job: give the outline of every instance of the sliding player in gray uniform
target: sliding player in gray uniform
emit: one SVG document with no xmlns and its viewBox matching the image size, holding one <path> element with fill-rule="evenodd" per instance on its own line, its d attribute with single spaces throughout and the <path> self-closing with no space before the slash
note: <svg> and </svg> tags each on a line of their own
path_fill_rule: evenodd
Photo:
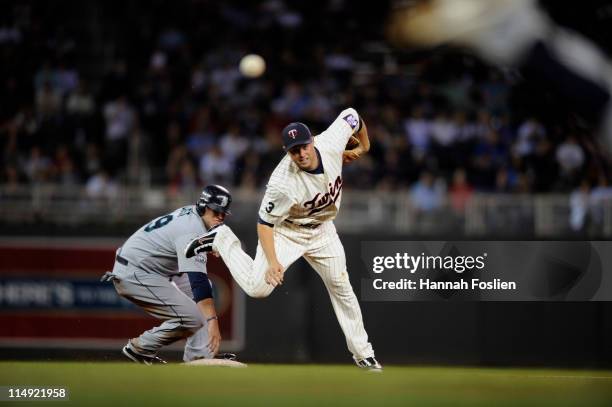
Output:
<svg viewBox="0 0 612 407">
<path fill-rule="evenodd" d="M 138 305 L 154 317 L 164 320 L 162 324 L 129 340 L 122 353 L 135 362 L 149 364 L 166 362 L 156 356 L 161 347 L 187 337 L 183 358 L 185 362 L 203 358 L 212 358 L 218 353 L 221 338 L 217 316 L 212 296 L 212 287 L 206 272 L 206 253 L 187 259 L 184 254 L 184 247 L 195 237 L 223 222 L 231 204 L 231 195 L 225 188 L 211 184 L 204 189 L 196 205 L 185 206 L 158 218 L 140 228 L 117 251 L 116 260 L 112 273 L 107 273 L 103 279 L 113 281 L 117 293 Z"/>
<path fill-rule="evenodd" d="M 301 123 L 292 123 L 283 130 L 283 145 L 287 153 L 271 175 L 259 212 L 258 236 L 259 243 L 254 261 L 243 251 L 239 240 L 228 226 L 222 224 L 190 243 L 186 250 L 186 256 L 190 257 L 202 251 L 215 251 L 220 254 L 235 280 L 248 295 L 255 297 L 266 297 L 283 281 L 285 270 L 300 257 L 304 257 L 323 280 L 331 299 L 333 307 L 346 339 L 348 348 L 358 366 L 379 371 L 381 366 L 376 359 L 363 324 L 360 306 L 349 281 L 344 250 L 333 223 L 340 207 L 342 187 L 342 163 L 353 161 L 370 149 L 366 126 L 356 111 L 350 108 L 343 111 L 323 133 L 313 138 L 307 126 Z M 361 143 L 355 150 L 345 151 L 348 140 L 354 133 Z"/>
</svg>

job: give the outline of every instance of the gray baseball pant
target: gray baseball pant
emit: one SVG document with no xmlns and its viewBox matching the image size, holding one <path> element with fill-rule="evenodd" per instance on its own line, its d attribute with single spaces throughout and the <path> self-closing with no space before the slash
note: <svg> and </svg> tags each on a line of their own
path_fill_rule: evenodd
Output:
<svg viewBox="0 0 612 407">
<path fill-rule="evenodd" d="M 161 325 L 144 332 L 138 337 L 131 340 L 131 346 L 135 352 L 145 355 L 156 355 L 161 348 L 184 338 L 187 339 L 183 356 L 185 362 L 201 358 L 209 358 L 213 356 L 207 348 L 208 336 L 206 323 L 192 296 L 190 285 L 186 274 L 174 277 L 170 282 L 169 277 L 154 273 L 147 272 L 129 264 L 125 266 L 116 261 L 113 270 L 113 283 L 118 294 L 139 306 L 151 315 L 164 321 Z"/>
</svg>

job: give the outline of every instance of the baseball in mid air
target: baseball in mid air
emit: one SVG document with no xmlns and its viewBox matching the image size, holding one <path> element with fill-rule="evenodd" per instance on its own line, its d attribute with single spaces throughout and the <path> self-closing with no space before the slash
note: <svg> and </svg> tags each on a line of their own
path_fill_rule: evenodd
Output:
<svg viewBox="0 0 612 407">
<path fill-rule="evenodd" d="M 265 60 L 260 56 L 256 54 L 248 54 L 241 59 L 239 66 L 240 71 L 245 77 L 252 78 L 256 78 L 260 76 L 265 72 L 266 66 Z"/>
</svg>

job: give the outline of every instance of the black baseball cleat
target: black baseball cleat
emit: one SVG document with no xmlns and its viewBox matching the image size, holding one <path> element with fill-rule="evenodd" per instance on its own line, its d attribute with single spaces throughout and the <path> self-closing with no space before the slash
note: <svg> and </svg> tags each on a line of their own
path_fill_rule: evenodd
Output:
<svg viewBox="0 0 612 407">
<path fill-rule="evenodd" d="M 381 364 L 374 358 L 376 357 L 367 357 L 369 358 L 359 359 L 354 359 L 357 366 L 360 368 L 366 369 L 370 371 L 375 371 L 382 372 L 383 369 Z"/>
<path fill-rule="evenodd" d="M 136 363 L 148 365 L 157 364 L 167 364 L 166 361 L 156 356 L 147 356 L 139 354 L 130 349 L 129 344 L 123 347 L 122 352 L 125 356 L 131 360 Z"/>
<path fill-rule="evenodd" d="M 215 356 L 216 359 L 221 359 L 235 361 L 237 360 L 237 355 L 233 353 L 220 353 Z"/>
<path fill-rule="evenodd" d="M 220 223 L 221 224 L 216 225 L 211 228 L 203 235 L 192 240 L 187 246 L 184 253 L 186 258 L 190 258 L 200 253 L 204 252 L 208 252 L 212 251 L 213 242 L 217 232 L 217 228 L 224 224 Z"/>
</svg>

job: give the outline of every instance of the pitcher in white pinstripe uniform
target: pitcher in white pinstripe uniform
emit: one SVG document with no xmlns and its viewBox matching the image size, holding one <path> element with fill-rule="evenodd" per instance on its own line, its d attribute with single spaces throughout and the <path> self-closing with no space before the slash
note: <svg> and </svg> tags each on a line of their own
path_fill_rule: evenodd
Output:
<svg viewBox="0 0 612 407">
<path fill-rule="evenodd" d="M 369 150 L 370 145 L 366 125 L 354 108 L 344 110 L 324 132 L 314 138 L 306 125 L 302 123 L 292 123 L 283 129 L 282 135 L 284 148 L 287 153 L 272 173 L 259 211 L 259 219 L 257 227 L 259 242 L 254 260 L 242 250 L 240 241 L 227 225 L 220 225 L 202 236 L 193 240 L 186 248 L 186 256 L 191 257 L 203 251 L 213 251 L 219 253 L 236 281 L 249 296 L 260 298 L 268 296 L 276 286 L 282 284 L 285 270 L 300 257 L 304 258 L 322 278 L 330 296 L 338 320 L 346 338 L 348 348 L 358 366 L 373 370 L 381 370 L 364 327 L 359 303 L 353 291 L 347 274 L 345 252 L 333 223 L 340 207 L 342 187 L 342 165 L 358 158 Z M 361 141 L 356 149 L 345 151 L 345 146 L 353 134 Z"/>
</svg>

